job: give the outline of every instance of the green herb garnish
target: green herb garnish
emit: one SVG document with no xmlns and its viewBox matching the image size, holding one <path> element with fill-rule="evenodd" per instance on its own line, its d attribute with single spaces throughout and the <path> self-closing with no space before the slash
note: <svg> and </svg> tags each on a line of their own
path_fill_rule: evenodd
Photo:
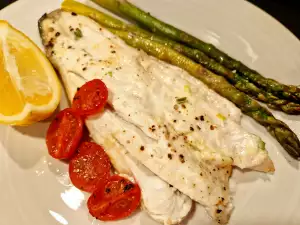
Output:
<svg viewBox="0 0 300 225">
<path fill-rule="evenodd" d="M 76 28 L 74 32 L 75 38 L 75 40 L 77 40 L 83 37 L 82 31 L 78 28 Z"/>
<path fill-rule="evenodd" d="M 112 72 L 112 71 L 107 72 L 105 75 L 109 75 L 111 78 L 113 73 Z"/>
</svg>

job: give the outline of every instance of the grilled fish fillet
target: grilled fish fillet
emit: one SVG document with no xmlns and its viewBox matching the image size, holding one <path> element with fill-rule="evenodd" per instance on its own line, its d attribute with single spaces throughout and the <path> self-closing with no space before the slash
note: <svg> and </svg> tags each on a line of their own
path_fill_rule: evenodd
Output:
<svg viewBox="0 0 300 225">
<path fill-rule="evenodd" d="M 232 207 L 229 196 L 228 181 L 233 164 L 242 168 L 252 168 L 264 171 L 273 171 L 274 167 L 260 138 L 244 130 L 240 125 L 240 111 L 232 104 L 209 89 L 201 82 L 192 78 L 189 74 L 180 69 L 162 62 L 126 45 L 124 42 L 90 19 L 85 17 L 58 10 L 42 17 L 39 23 L 40 32 L 48 57 L 60 73 L 70 99 L 72 99 L 77 89 L 87 81 L 97 78 L 103 80 L 109 89 L 109 103 L 113 108 L 106 109 L 101 115 L 88 119 L 87 124 L 92 136 L 100 144 L 105 146 L 108 140 L 112 140 L 120 146 L 122 163 L 129 165 L 125 169 L 134 173 L 134 165 L 142 164 L 163 180 L 205 207 L 212 218 L 221 223 L 227 223 Z M 113 164 L 118 168 L 118 159 L 110 154 Z M 114 152 L 112 147 L 107 152 Z M 126 159 L 126 153 L 130 158 Z"/>
</svg>

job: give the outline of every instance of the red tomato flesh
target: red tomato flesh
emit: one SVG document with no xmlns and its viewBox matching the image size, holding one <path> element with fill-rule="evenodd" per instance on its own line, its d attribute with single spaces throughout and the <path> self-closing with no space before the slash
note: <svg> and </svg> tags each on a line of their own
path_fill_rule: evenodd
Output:
<svg viewBox="0 0 300 225">
<path fill-rule="evenodd" d="M 55 118 L 50 125 L 47 132 L 46 141 L 47 146 L 49 154 L 54 158 L 59 159 L 70 159 L 75 152 L 80 141 L 82 136 L 83 128 L 83 122 L 81 118 L 74 110 L 67 108 L 57 114 Z"/>
<path fill-rule="evenodd" d="M 80 115 L 84 116 L 88 116 L 96 114 L 101 112 L 103 109 L 107 101 L 108 95 L 108 90 L 105 84 L 99 79 L 95 79 L 86 83 L 79 89 L 78 90 L 74 97 L 73 101 L 72 108 L 76 110 Z"/>
<path fill-rule="evenodd" d="M 83 142 L 79 147 L 78 152 L 71 160 L 69 164 L 69 175 L 72 182 L 77 188 L 87 192 L 93 192 L 97 187 L 105 184 L 109 178 L 110 174 L 111 165 L 110 160 L 108 156 L 105 152 L 102 147 L 92 142 Z"/>
<path fill-rule="evenodd" d="M 88 206 L 90 214 L 100 220 L 104 221 L 108 221 L 121 219 L 127 217 L 133 213 L 138 207 L 140 203 L 141 197 L 141 191 L 138 185 L 133 183 L 127 179 L 121 176 L 115 175 L 110 178 L 106 185 L 100 186 L 91 196 L 88 201 Z"/>
</svg>

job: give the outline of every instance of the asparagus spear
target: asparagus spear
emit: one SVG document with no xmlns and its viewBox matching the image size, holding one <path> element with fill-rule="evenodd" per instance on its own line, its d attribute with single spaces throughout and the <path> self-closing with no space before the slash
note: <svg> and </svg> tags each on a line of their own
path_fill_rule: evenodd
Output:
<svg viewBox="0 0 300 225">
<path fill-rule="evenodd" d="M 144 37 L 163 44 L 168 46 L 185 55 L 197 62 L 201 64 L 206 68 L 211 70 L 216 73 L 225 77 L 238 89 L 242 91 L 263 102 L 268 103 L 269 107 L 277 110 L 281 110 L 289 114 L 300 114 L 300 104 L 294 103 L 284 100 L 279 99 L 271 94 L 260 89 L 250 82 L 244 79 L 238 74 L 234 73 L 212 59 L 211 59 L 199 50 L 190 48 L 171 40 L 148 32 L 136 26 L 131 24 L 127 24 L 119 20 L 101 12 L 93 8 L 87 6 L 78 2 L 71 0 L 65 0 L 62 4 L 62 8 L 65 10 L 75 12 L 89 17 L 101 24 L 111 29 L 127 30 L 136 34 L 139 36 Z"/>
<path fill-rule="evenodd" d="M 280 110 L 289 114 L 300 114 L 300 104 L 288 101 L 288 100 L 278 98 L 271 93 L 265 91 L 259 88 L 254 84 L 245 79 L 237 73 L 233 72 L 209 57 L 199 50 L 190 48 L 171 40 L 148 32 L 140 29 L 136 30 L 131 26 L 128 30 L 139 36 L 143 37 L 162 44 L 169 47 L 201 64 L 201 65 L 215 73 L 224 77 L 230 82 L 239 90 L 250 95 L 254 98 L 268 104 L 269 107 L 273 109 Z"/>
<path fill-rule="evenodd" d="M 249 68 L 241 62 L 234 59 L 225 53 L 221 51 L 211 44 L 206 43 L 174 27 L 159 20 L 147 13 L 125 0 L 91 0 L 94 2 L 118 14 L 121 14 L 130 18 L 138 22 L 146 27 L 152 31 L 156 33 L 161 33 L 172 39 L 186 44 L 192 47 L 200 50 L 204 53 L 229 69 L 238 71 L 244 78 L 248 79 L 255 84 L 263 88 L 267 91 L 272 93 L 280 98 L 288 99 L 294 101 L 300 101 L 300 89 L 295 86 L 289 85 L 285 85 L 280 83 L 275 80 L 264 77 L 257 72 Z"/>
<path fill-rule="evenodd" d="M 121 38 L 128 44 L 136 48 L 142 49 L 149 54 L 154 56 L 161 60 L 168 62 L 189 72 L 193 76 L 199 79 L 212 89 L 224 97 L 231 101 L 237 106 L 246 114 L 251 117 L 266 128 L 272 134 L 291 156 L 299 160 L 300 160 L 300 143 L 298 138 L 294 132 L 283 122 L 277 119 L 266 109 L 250 97 L 242 92 L 239 91 L 229 83 L 227 81 L 224 77 L 216 75 L 195 62 L 172 49 L 166 46 L 145 38 L 137 36 L 129 32 L 125 31 L 114 30 L 113 33 L 114 33 Z"/>
<path fill-rule="evenodd" d="M 117 30 L 113 28 L 124 29 L 122 22 L 118 21 L 114 24 L 114 20 L 109 20 L 110 16 L 106 15 L 103 17 L 97 14 L 104 14 L 72 0 L 66 0 L 62 5 L 63 9 L 71 11 L 91 17 L 103 25 L 107 25 L 111 30 L 113 32 L 124 40 L 130 45 L 140 48 L 162 60 L 169 62 L 186 70 L 195 77 L 201 80 L 218 93 L 234 103 L 246 114 L 250 116 L 262 125 L 266 127 L 269 132 L 276 138 L 292 157 L 300 159 L 300 144 L 296 135 L 292 132 L 288 126 L 281 121 L 277 120 L 270 112 L 261 106 L 255 101 L 245 94 L 240 92 L 227 82 L 223 77 L 216 75 L 205 69 L 200 65 L 187 58 L 169 47 L 142 37 L 138 37 L 131 32 Z M 133 26 L 128 25 L 131 31 L 136 31 Z M 126 24 L 125 30 L 128 29 Z"/>
</svg>

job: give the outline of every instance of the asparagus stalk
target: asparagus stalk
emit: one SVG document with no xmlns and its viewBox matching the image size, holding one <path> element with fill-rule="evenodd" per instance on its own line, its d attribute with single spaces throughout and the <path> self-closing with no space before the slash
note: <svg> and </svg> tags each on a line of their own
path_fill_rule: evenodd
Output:
<svg viewBox="0 0 300 225">
<path fill-rule="evenodd" d="M 199 79 L 212 89 L 224 97 L 231 101 L 243 111 L 243 113 L 251 117 L 266 128 L 278 141 L 291 156 L 299 160 L 300 158 L 300 143 L 298 138 L 294 132 L 283 122 L 277 119 L 266 109 L 250 97 L 244 93 L 239 91 L 229 83 L 227 81 L 224 77 L 216 75 L 195 62 L 172 49 L 164 45 L 142 37 L 139 37 L 129 32 L 125 31 L 114 30 L 113 32 L 128 44 L 136 48 L 142 49 L 149 54 L 156 57 L 161 60 L 165 61 L 181 68 L 189 72 L 193 76 Z"/>
<path fill-rule="evenodd" d="M 192 47 L 200 50 L 204 53 L 229 69 L 238 71 L 242 76 L 260 87 L 264 88 L 267 91 L 272 93 L 280 98 L 288 99 L 292 101 L 300 101 L 300 89 L 295 86 L 282 84 L 275 80 L 268 78 L 266 78 L 259 74 L 258 72 L 251 69 L 239 61 L 234 59 L 225 53 L 221 51 L 211 44 L 206 43 L 196 38 L 191 35 L 159 20 L 125 0 L 92 0 L 92 1 L 109 10 L 118 14 L 121 14 L 130 18 L 138 22 L 143 25 L 149 29 L 153 32 L 163 34 L 172 39 L 176 41 L 184 43 Z"/>
<path fill-rule="evenodd" d="M 127 25 L 120 21 L 114 22 L 115 19 L 110 21 L 110 16 L 106 15 L 103 17 L 102 13 L 98 11 L 71 0 L 66 0 L 62 5 L 63 9 L 71 11 L 88 16 L 97 21 L 101 24 L 111 29 L 117 35 L 130 45 L 144 50 L 148 53 L 162 60 L 169 62 L 186 70 L 195 77 L 203 81 L 207 85 L 221 95 L 234 103 L 246 114 L 250 116 L 262 125 L 266 127 L 269 132 L 274 136 L 290 155 L 297 159 L 300 159 L 300 144 L 296 135 L 292 132 L 288 126 L 281 121 L 277 120 L 270 112 L 261 106 L 255 101 L 245 94 L 239 91 L 227 82 L 223 77 L 216 75 L 205 69 L 200 65 L 182 55 L 169 47 L 142 37 L 138 37 L 131 32 L 116 30 L 116 29 L 136 31 L 132 25 Z"/>
<path fill-rule="evenodd" d="M 128 30 L 132 32 L 138 36 L 146 38 L 164 45 L 169 47 L 186 56 L 201 64 L 201 65 L 215 73 L 224 77 L 230 82 L 239 90 L 250 95 L 254 98 L 262 102 L 267 103 L 269 107 L 273 109 L 280 110 L 289 114 L 300 114 L 300 104 L 288 101 L 288 100 L 278 98 L 271 93 L 265 91 L 257 87 L 256 85 L 245 79 L 237 73 L 233 72 L 209 57 L 199 50 L 197 49 L 193 49 L 166 38 L 156 35 L 140 29 L 136 30 L 131 26 Z"/>
<path fill-rule="evenodd" d="M 139 36 L 144 37 L 168 46 L 185 55 L 197 62 L 201 64 L 206 68 L 216 73 L 225 77 L 238 89 L 263 102 L 267 103 L 270 107 L 274 109 L 283 111 L 289 114 L 300 114 L 300 104 L 290 102 L 286 100 L 279 99 L 271 94 L 260 89 L 253 84 L 242 77 L 238 74 L 233 72 L 222 65 L 211 59 L 199 50 L 190 48 L 169 39 L 148 32 L 136 26 L 131 24 L 127 24 L 115 18 L 101 12 L 93 8 L 87 6 L 78 2 L 71 0 L 65 0 L 62 4 L 62 8 L 65 10 L 75 12 L 82 15 L 88 16 L 102 25 L 112 29 L 124 30 L 132 32 Z"/>
</svg>

